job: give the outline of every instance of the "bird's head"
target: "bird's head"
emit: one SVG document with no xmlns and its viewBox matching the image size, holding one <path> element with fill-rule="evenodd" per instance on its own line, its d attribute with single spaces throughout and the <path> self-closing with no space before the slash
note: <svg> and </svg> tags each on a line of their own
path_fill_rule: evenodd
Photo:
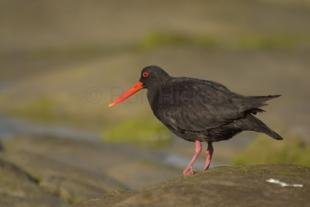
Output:
<svg viewBox="0 0 310 207">
<path fill-rule="evenodd" d="M 170 78 L 169 74 L 161 68 L 157 66 L 148 66 L 142 69 L 140 78 L 139 83 L 140 81 L 143 85 L 143 87 L 148 89 L 151 88 L 155 87 L 162 84 L 168 79 Z"/>
<path fill-rule="evenodd" d="M 149 89 L 155 88 L 161 85 L 167 81 L 170 77 L 168 73 L 166 72 L 161 68 L 157 66 L 148 66 L 142 69 L 139 81 L 135 84 L 129 89 L 118 97 L 112 102 L 109 105 L 109 107 L 112 107 L 124 101 L 128 98 L 133 95 L 137 92 L 144 88 Z"/>
</svg>

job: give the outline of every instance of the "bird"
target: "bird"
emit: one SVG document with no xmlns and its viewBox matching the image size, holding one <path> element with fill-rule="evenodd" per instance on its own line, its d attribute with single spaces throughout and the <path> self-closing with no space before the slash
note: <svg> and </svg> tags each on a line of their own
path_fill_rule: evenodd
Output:
<svg viewBox="0 0 310 207">
<path fill-rule="evenodd" d="M 184 77 L 174 77 L 170 75 L 163 69 L 155 65 L 151 65 L 143 68 L 141 72 L 139 81 L 128 90 L 112 101 L 108 106 L 112 107 L 124 101 L 128 98 L 142 89 L 146 89 L 148 101 L 154 115 L 160 121 L 173 133 L 178 137 L 194 143 L 195 148 L 193 157 L 183 171 L 183 176 L 189 176 L 194 174 L 193 166 L 198 158 L 202 151 L 202 143 L 207 142 L 207 148 L 205 152 L 204 170 L 208 170 L 210 166 L 214 151 L 213 142 L 216 142 L 230 139 L 236 135 L 243 131 L 251 131 L 263 133 L 276 140 L 284 139 L 254 115 L 265 111 L 261 108 L 270 100 L 278 97 L 282 95 L 252 96 L 246 96 L 233 92 L 223 85 L 215 81 Z"/>
</svg>

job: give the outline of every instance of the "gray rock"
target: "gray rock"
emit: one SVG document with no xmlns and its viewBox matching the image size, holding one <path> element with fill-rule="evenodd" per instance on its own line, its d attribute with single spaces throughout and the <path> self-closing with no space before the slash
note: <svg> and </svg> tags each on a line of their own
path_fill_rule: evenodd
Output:
<svg viewBox="0 0 310 207">
<path fill-rule="evenodd" d="M 86 141 L 65 139 L 50 137 L 39 137 L 35 138 L 25 137 L 10 139 L 2 141 L 5 149 L 2 153 L 1 157 L 22 168 L 33 177 L 37 179 L 39 186 L 48 192 L 59 197 L 69 204 L 78 203 L 89 199 L 105 197 L 140 186 L 148 184 L 153 184 L 174 176 L 179 173 L 178 170 L 146 160 L 145 157 L 133 154 L 126 148 L 120 148 L 116 146 Z M 137 175 L 138 171 L 142 173 Z"/>
<path fill-rule="evenodd" d="M 21 169 L 14 165 L 1 159 L 0 160 L 0 206 L 7 207 L 56 207 L 64 207 L 69 206 L 56 196 L 45 192 L 38 184 L 38 180 L 32 177 Z"/>
<path fill-rule="evenodd" d="M 93 199 L 76 206 L 81 207 L 151 207 L 189 207 L 193 206 L 198 207 L 222 207 L 226 206 L 233 207 L 252 207 L 265 206 L 280 207 L 284 206 L 297 207 L 309 206 L 310 184 L 310 168 L 291 165 L 260 165 L 262 166 L 239 167 L 220 167 L 212 169 L 207 172 L 198 174 L 194 176 L 185 178 L 180 177 L 171 181 L 146 189 L 133 193 L 125 193 L 114 197 L 98 199 Z M 304 187 L 281 187 L 280 185 L 266 182 L 270 177 L 291 184 L 302 184 Z"/>
<path fill-rule="evenodd" d="M 71 158 L 72 160 L 66 162 L 67 157 L 63 156 L 64 152 L 67 152 L 67 150 L 74 149 L 73 141 L 49 138 L 25 138 L 21 139 L 14 139 L 5 141 L 6 150 L 2 153 L 2 157 L 7 160 L 22 168 L 38 181 L 38 185 L 47 192 L 51 194 L 56 195 L 62 199 L 67 203 L 74 203 L 93 198 L 99 197 L 114 191 L 127 189 L 122 184 L 114 179 L 104 174 L 104 172 L 98 172 L 91 171 L 74 164 L 80 162 L 79 157 L 77 156 Z M 86 153 L 79 151 L 81 157 Z M 56 154 L 59 156 L 52 156 Z M 90 160 L 88 164 L 92 163 Z"/>
</svg>

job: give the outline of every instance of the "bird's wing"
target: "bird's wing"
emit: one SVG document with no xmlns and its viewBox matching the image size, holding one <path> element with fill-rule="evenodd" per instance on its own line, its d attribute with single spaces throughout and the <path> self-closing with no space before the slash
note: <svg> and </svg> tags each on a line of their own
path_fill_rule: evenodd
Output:
<svg viewBox="0 0 310 207">
<path fill-rule="evenodd" d="M 236 94 L 232 92 L 224 86 L 218 83 L 210 81 L 186 78 L 177 78 L 168 82 L 159 92 L 155 102 L 157 110 L 154 113 L 162 122 L 172 128 L 180 130 L 201 131 L 220 126 L 243 116 L 245 109 L 242 105 L 242 100 L 243 96 Z"/>
</svg>

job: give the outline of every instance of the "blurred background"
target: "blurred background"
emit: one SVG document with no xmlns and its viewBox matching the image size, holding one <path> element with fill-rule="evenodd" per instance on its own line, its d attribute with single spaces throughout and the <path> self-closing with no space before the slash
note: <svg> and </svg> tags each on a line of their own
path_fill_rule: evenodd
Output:
<svg viewBox="0 0 310 207">
<path fill-rule="evenodd" d="M 257 133 L 245 132 L 226 142 L 216 143 L 213 166 L 243 164 L 282 163 L 292 163 L 310 166 L 309 128 L 310 120 L 310 26 L 310 0 L 236 0 L 232 1 L 192 0 L 149 1 L 137 0 L 127 1 L 113 0 L 53 0 L 0 0 L 0 136 L 4 150 L 3 157 L 42 177 L 49 174 L 41 169 L 50 167 L 47 160 L 53 160 L 97 175 L 110 177 L 117 183 L 130 188 L 137 188 L 164 180 L 180 174 L 182 169 L 192 156 L 193 144 L 173 136 L 153 116 L 143 91 L 128 101 L 112 109 L 106 107 L 110 101 L 137 81 L 142 67 L 153 64 L 161 66 L 174 76 L 188 76 L 220 82 L 232 90 L 244 95 L 258 95 L 283 94 L 280 98 L 271 101 L 264 114 L 259 114 L 260 118 L 284 137 L 284 141 L 276 141 Z M 37 161 L 46 158 L 44 162 Z M 202 160 L 198 167 L 202 167 Z"/>
</svg>

